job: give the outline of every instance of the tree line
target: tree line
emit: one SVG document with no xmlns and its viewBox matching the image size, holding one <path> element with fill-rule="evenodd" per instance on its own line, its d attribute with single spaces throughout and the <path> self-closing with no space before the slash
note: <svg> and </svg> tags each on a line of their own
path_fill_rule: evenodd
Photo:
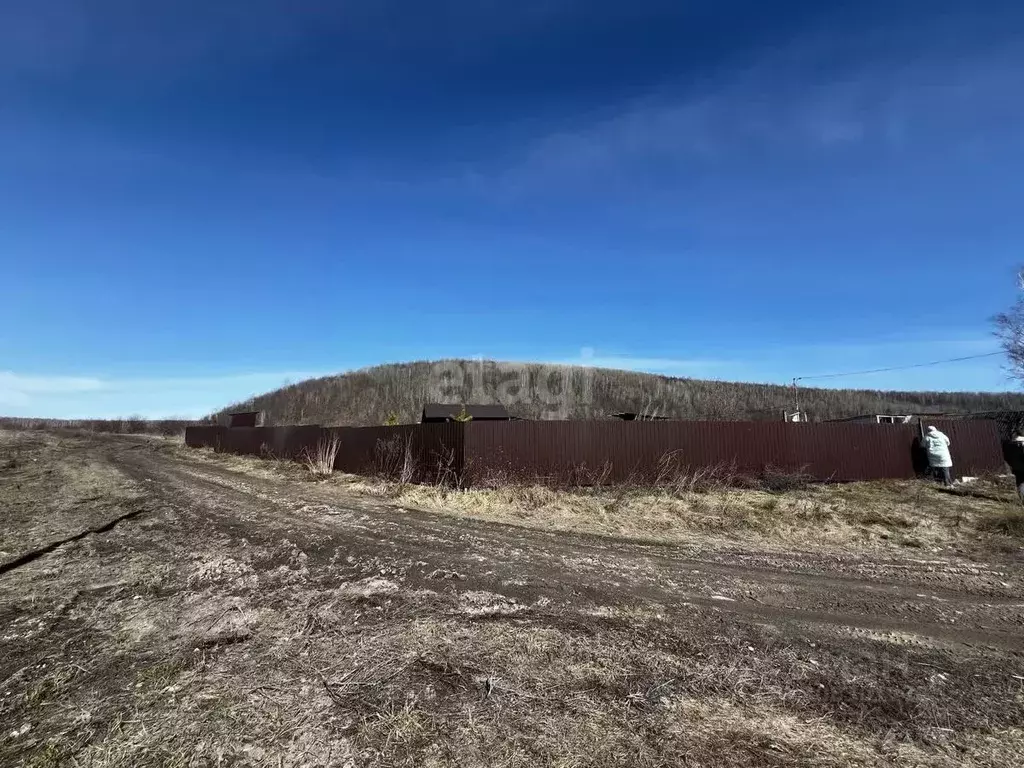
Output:
<svg viewBox="0 0 1024 768">
<path fill-rule="evenodd" d="M 531 419 L 576 419 L 603 418 L 622 411 L 680 419 L 779 420 L 798 406 L 814 422 L 873 414 L 960 414 L 1024 409 L 1024 395 L 1016 393 L 918 392 L 809 388 L 767 384 L 739 383 L 680 378 L 618 370 L 472 360 L 442 360 L 383 365 L 349 373 L 307 380 L 237 403 L 223 410 L 264 410 L 267 424 L 380 425 L 389 420 L 404 423 L 418 422 L 424 403 L 503 403 L 514 416 Z"/>
</svg>

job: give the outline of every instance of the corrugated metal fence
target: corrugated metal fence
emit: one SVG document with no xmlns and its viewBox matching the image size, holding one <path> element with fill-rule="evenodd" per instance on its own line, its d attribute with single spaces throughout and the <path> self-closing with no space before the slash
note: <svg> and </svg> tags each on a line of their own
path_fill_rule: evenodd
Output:
<svg viewBox="0 0 1024 768">
<path fill-rule="evenodd" d="M 927 464 L 918 444 L 918 426 L 838 423 L 812 424 L 773 422 L 484 421 L 361 428 L 279 427 L 257 428 L 193 427 L 186 430 L 186 444 L 236 453 L 298 460 L 326 437 L 335 436 L 341 441 L 334 468 L 351 473 L 400 475 L 422 482 L 457 477 L 468 485 L 513 480 L 555 484 L 635 481 L 654 482 L 662 472 L 726 466 L 741 474 L 757 475 L 769 467 L 791 471 L 800 470 L 819 480 L 844 481 L 915 477 Z M 1003 461 L 997 425 L 986 421 L 935 421 L 935 425 L 951 438 L 955 473 L 960 476 L 1002 471 Z"/>
<path fill-rule="evenodd" d="M 324 428 L 317 426 L 299 426 L 232 428 L 221 426 L 190 427 L 186 429 L 185 442 L 189 447 L 209 447 L 221 452 L 281 459 L 300 460 L 313 453 L 321 442 L 336 436 L 339 443 L 335 464 L 336 470 L 357 474 L 400 476 L 405 473 L 405 479 L 420 482 L 430 482 L 462 474 L 464 432 L 461 423 L 440 423 L 389 427 L 347 428 Z"/>
<path fill-rule="evenodd" d="M 786 470 L 801 470 L 817 479 L 842 481 L 913 477 L 927 465 L 918 445 L 918 426 L 851 424 L 808 424 L 777 422 L 610 422 L 601 421 L 523 422 L 470 424 L 466 432 L 465 465 L 467 474 L 479 483 L 491 476 L 564 482 L 575 477 L 603 477 L 612 482 L 630 479 L 652 481 L 659 472 L 720 466 L 734 468 L 737 473 L 756 475 L 770 466 Z M 950 438 L 956 469 L 959 475 L 998 471 L 1003 465 L 1000 443 L 995 425 L 983 422 L 935 422 Z"/>
</svg>

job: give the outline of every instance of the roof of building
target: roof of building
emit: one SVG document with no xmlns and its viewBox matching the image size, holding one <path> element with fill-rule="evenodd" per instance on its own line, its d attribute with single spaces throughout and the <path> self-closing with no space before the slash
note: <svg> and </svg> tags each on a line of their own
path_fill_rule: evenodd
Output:
<svg viewBox="0 0 1024 768">
<path fill-rule="evenodd" d="M 510 416 L 505 406 L 501 405 L 467 404 L 434 404 L 426 404 L 423 409 L 422 421 L 430 421 L 453 420 L 462 413 L 464 407 L 466 413 L 474 419 L 485 420 L 509 420 Z"/>
<path fill-rule="evenodd" d="M 259 426 L 262 420 L 262 411 L 244 411 L 242 412 L 235 412 L 228 414 L 228 427 L 252 427 Z"/>
</svg>

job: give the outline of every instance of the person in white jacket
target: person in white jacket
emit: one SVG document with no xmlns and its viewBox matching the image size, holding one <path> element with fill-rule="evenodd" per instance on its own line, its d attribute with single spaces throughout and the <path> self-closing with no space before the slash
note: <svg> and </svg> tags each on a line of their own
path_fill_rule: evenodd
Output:
<svg viewBox="0 0 1024 768">
<path fill-rule="evenodd" d="M 950 451 L 950 439 L 943 433 L 933 426 L 929 426 L 922 442 L 928 456 L 929 466 L 934 470 L 939 470 L 942 476 L 944 484 L 948 487 L 952 486 L 952 461 Z"/>
</svg>

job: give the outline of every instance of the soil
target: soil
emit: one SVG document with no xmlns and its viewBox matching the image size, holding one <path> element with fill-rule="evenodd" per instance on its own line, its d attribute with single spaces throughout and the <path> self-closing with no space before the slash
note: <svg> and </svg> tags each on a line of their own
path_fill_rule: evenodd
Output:
<svg viewBox="0 0 1024 768">
<path fill-rule="evenodd" d="M 14 765 L 1007 765 L 1024 760 L 1024 559 L 1018 550 L 977 557 L 917 552 L 864 554 L 728 547 L 698 541 L 685 547 L 531 529 L 406 509 L 306 480 L 259 477 L 195 459 L 162 441 L 108 436 L 0 432 L 0 502 L 5 516 L 0 549 L 0 722 L 0 763 Z"/>
</svg>

